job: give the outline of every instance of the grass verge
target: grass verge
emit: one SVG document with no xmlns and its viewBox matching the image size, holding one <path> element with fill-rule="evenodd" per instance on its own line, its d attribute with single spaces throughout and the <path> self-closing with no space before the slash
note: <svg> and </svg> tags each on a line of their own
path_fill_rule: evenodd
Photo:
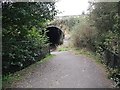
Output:
<svg viewBox="0 0 120 90">
<path fill-rule="evenodd" d="M 86 49 L 73 48 L 73 52 L 77 55 L 81 55 L 79 54 L 84 55 L 88 57 L 93 59 L 90 60 L 93 60 L 100 65 L 102 65 L 104 68 L 107 74 L 108 79 L 110 79 L 114 81 L 114 86 L 112 87 L 116 88 L 120 88 L 120 69 L 116 69 L 110 68 L 101 61 L 104 61 L 100 58 L 101 57 L 93 52 L 89 51 Z"/>
<path fill-rule="evenodd" d="M 71 50 L 71 47 L 69 46 L 62 45 L 58 47 L 57 50 L 58 51 L 67 51 Z"/>
<path fill-rule="evenodd" d="M 102 59 L 99 57 L 101 56 L 99 56 L 93 52 L 91 51 L 86 50 L 88 49 L 82 48 L 84 49 L 77 48 L 73 48 L 73 52 L 77 55 L 81 54 L 82 55 L 86 56 L 90 58 L 92 58 L 92 60 L 93 60 L 100 64 L 102 63 Z"/>
<path fill-rule="evenodd" d="M 46 58 L 43 59 L 31 65 L 26 68 L 14 73 L 15 74 L 9 74 L 5 76 L 2 77 L 2 88 L 8 88 L 12 87 L 12 84 L 24 79 L 26 77 L 29 75 L 31 75 L 33 72 L 39 65 L 44 63 L 54 57 L 56 55 L 50 55 L 52 54 L 48 55 L 47 54 Z"/>
</svg>

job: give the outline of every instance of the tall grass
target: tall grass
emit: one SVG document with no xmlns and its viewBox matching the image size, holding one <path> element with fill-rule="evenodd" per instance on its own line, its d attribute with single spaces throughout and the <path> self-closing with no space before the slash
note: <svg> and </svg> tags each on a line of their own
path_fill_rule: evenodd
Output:
<svg viewBox="0 0 120 90">
<path fill-rule="evenodd" d="M 74 47 L 85 48 L 92 50 L 91 49 L 93 50 L 94 48 L 94 43 L 97 33 L 94 27 L 91 26 L 87 19 L 88 18 L 84 18 L 84 21 L 82 21 L 78 24 L 75 25 L 72 29 L 73 29 L 71 33 L 72 37 L 71 35 L 72 39 L 72 43 Z"/>
</svg>

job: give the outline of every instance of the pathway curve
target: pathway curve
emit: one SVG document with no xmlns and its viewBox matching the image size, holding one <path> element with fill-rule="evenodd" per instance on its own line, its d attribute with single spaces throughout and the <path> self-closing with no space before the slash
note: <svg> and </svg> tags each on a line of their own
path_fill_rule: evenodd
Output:
<svg viewBox="0 0 120 90">
<path fill-rule="evenodd" d="M 70 51 L 62 51 L 60 52 L 53 52 L 51 53 L 57 55 L 55 56 L 50 60 L 43 63 L 36 67 L 37 68 L 32 71 L 32 74 L 28 75 L 25 79 L 19 82 L 14 84 L 13 87 L 20 88 L 111 88 L 112 86 L 112 81 L 110 81 L 107 77 L 106 73 L 103 67 L 101 67 L 98 63 L 97 65 L 94 61 L 87 57 L 82 55 L 76 55 L 74 54 Z"/>
</svg>

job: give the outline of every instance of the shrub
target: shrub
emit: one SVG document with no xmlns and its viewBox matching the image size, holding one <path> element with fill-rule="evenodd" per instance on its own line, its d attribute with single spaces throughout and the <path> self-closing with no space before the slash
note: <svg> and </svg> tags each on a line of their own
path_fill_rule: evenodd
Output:
<svg viewBox="0 0 120 90">
<path fill-rule="evenodd" d="M 14 72 L 23 68 L 35 62 L 45 56 L 48 51 L 46 47 L 48 47 L 47 38 L 43 32 L 43 31 L 45 27 L 45 23 L 47 23 L 47 21 L 53 20 L 54 16 L 56 15 L 56 11 L 54 5 L 56 3 L 52 2 L 16 2 L 12 1 L 14 2 L 3 2 L 2 5 L 2 31 L 3 29 L 2 36 L 2 68 L 3 74 L 7 74 L 11 72 Z"/>
<path fill-rule="evenodd" d="M 87 20 L 84 21 L 79 24 L 75 25 L 72 29 L 73 29 L 72 32 L 72 42 L 75 47 L 85 48 L 93 50 L 94 48 L 94 44 L 95 36 L 97 32 L 96 33 L 95 28 L 91 27 L 89 23 L 88 24 Z"/>
</svg>

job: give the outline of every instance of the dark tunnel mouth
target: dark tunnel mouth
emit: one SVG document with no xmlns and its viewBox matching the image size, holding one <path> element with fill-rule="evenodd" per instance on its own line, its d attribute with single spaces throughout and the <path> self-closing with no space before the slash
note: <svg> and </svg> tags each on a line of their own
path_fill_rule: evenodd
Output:
<svg viewBox="0 0 120 90">
<path fill-rule="evenodd" d="M 49 37 L 48 38 L 50 45 L 51 48 L 55 48 L 59 45 L 63 44 L 64 34 L 62 30 L 57 27 L 53 26 L 50 26 L 45 29 L 47 29 L 47 33 L 45 34 Z"/>
</svg>

